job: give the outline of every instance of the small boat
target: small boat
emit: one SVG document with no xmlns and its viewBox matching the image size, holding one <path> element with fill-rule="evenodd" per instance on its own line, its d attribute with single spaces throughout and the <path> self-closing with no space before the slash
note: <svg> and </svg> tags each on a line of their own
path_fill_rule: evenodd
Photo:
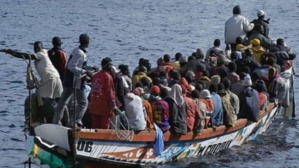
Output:
<svg viewBox="0 0 299 168">
<path fill-rule="evenodd" d="M 109 129 L 87 129 L 69 128 L 53 124 L 43 124 L 34 128 L 34 135 L 27 136 L 27 149 L 30 160 L 40 165 L 48 165 L 51 167 L 96 167 L 100 164 L 125 165 L 138 165 L 159 164 L 182 158 L 197 157 L 208 154 L 213 154 L 230 147 L 242 145 L 246 141 L 253 139 L 258 135 L 266 131 L 277 113 L 282 112 L 289 116 L 294 112 L 293 87 L 293 72 L 292 68 L 280 74 L 286 79 L 290 87 L 289 93 L 290 101 L 290 107 L 286 108 L 278 107 L 273 103 L 269 103 L 264 111 L 261 111 L 257 122 L 252 122 L 245 119 L 238 119 L 234 127 L 222 126 L 217 127 L 215 131 L 213 128 L 204 129 L 202 133 L 198 135 L 190 132 L 185 135 L 172 135 L 169 131 L 162 135 L 163 139 L 159 139 L 156 131 L 144 131 L 136 132 L 129 130 Z M 163 149 L 161 153 L 157 154 L 156 149 Z"/>
</svg>

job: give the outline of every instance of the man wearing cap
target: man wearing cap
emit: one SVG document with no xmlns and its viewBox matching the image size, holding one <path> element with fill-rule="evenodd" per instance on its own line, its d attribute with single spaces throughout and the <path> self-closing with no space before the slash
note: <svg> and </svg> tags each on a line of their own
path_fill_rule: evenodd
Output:
<svg viewBox="0 0 299 168">
<path fill-rule="evenodd" d="M 112 118 L 115 114 L 121 114 L 121 112 L 118 107 L 117 102 L 117 101 L 113 78 L 111 74 L 112 70 L 112 61 L 108 56 L 101 61 L 102 71 L 98 72 L 93 76 L 92 81 L 90 101 L 89 112 L 91 115 L 91 124 L 92 128 L 110 129 L 110 122 Z"/>
<path fill-rule="evenodd" d="M 57 37 L 57 36 L 52 39 L 53 48 L 48 51 L 48 55 L 52 63 L 59 73 L 61 81 L 63 82 L 64 74 L 66 68 L 67 60 L 67 56 L 66 52 L 61 49 L 61 45 L 62 43 L 60 37 Z"/>
<path fill-rule="evenodd" d="M 235 45 L 236 47 L 235 41 L 237 37 L 241 37 L 243 41 L 244 40 L 246 36 L 246 33 L 252 30 L 254 26 L 254 24 L 249 22 L 247 18 L 241 15 L 241 10 L 239 5 L 238 5 L 233 8 L 233 16 L 225 22 L 225 34 L 224 32 L 225 38 L 225 42 L 228 49 L 228 45 L 230 45 L 232 51 L 235 51 Z"/>
<path fill-rule="evenodd" d="M 81 75 L 86 74 L 91 77 L 91 69 L 96 69 L 93 67 L 87 66 L 87 53 L 86 49 L 88 48 L 89 44 L 89 36 L 86 34 L 80 34 L 79 39 L 80 45 L 73 50 L 68 61 L 67 66 L 65 73 L 64 82 L 63 80 L 64 89 L 60 100 L 56 108 L 56 111 L 53 118 L 53 123 L 58 125 L 63 116 L 64 110 L 72 95 L 76 93 L 75 97 L 77 105 L 76 109 L 75 114 L 70 114 L 70 118 L 69 127 L 75 124 L 78 126 L 82 125 L 81 119 L 82 119 L 86 111 L 88 103 L 85 86 L 86 85 L 85 78 L 82 78 L 77 81 L 77 80 Z"/>
<path fill-rule="evenodd" d="M 269 28 L 268 23 L 269 25 L 270 18 L 266 20 L 264 20 L 265 18 L 265 12 L 262 10 L 258 10 L 257 14 L 258 18 L 259 19 L 255 19 L 250 23 L 253 23 L 255 25 L 259 25 L 263 26 L 263 35 L 268 38 L 269 32 Z"/>
<path fill-rule="evenodd" d="M 63 89 L 59 74 L 52 64 L 48 56 L 48 54 L 47 50 L 43 49 L 43 45 L 41 41 L 36 41 L 34 44 L 34 54 L 23 53 L 15 51 L 10 49 L 6 49 L 0 50 L 0 52 L 5 52 L 15 57 L 25 59 L 31 59 L 35 60 L 35 65 L 37 72 L 41 78 L 39 82 L 37 84 L 36 82 L 37 92 L 38 96 L 44 99 L 49 98 L 53 101 L 56 99 L 56 101 L 59 99 L 62 93 Z M 43 106 L 43 102 L 39 102 L 39 105 Z M 52 102 L 51 105 L 53 109 L 54 104 Z M 41 119 L 42 117 L 42 122 L 44 116 L 40 116 Z"/>
<path fill-rule="evenodd" d="M 169 106 L 167 102 L 161 99 L 161 97 L 159 96 L 161 92 L 160 88 L 156 85 L 154 85 L 151 87 L 150 94 L 151 94 L 150 99 L 149 101 L 152 107 L 153 113 L 153 117 L 154 121 L 161 129 L 164 133 L 168 131 L 170 129 L 169 118 Z"/>
</svg>

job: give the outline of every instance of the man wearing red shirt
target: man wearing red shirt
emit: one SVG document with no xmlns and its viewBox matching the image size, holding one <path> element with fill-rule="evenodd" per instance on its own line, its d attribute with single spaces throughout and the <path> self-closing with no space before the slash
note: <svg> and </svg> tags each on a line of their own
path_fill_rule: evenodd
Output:
<svg viewBox="0 0 299 168">
<path fill-rule="evenodd" d="M 91 124 L 92 128 L 94 128 L 109 129 L 110 125 L 110 122 L 112 118 L 115 114 L 120 114 L 121 112 L 118 108 L 116 102 L 116 96 L 113 78 L 111 75 L 112 67 L 112 61 L 108 56 L 101 61 L 102 70 L 94 75 L 92 78 L 91 94 L 90 101 L 90 106 L 89 111 L 91 115 Z"/>
</svg>

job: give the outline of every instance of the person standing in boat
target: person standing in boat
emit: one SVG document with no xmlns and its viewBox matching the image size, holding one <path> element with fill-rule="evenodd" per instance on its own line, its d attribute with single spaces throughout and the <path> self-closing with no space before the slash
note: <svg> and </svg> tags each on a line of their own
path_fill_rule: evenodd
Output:
<svg viewBox="0 0 299 168">
<path fill-rule="evenodd" d="M 67 56 L 66 52 L 61 49 L 61 43 L 62 45 L 61 38 L 57 36 L 52 39 L 53 48 L 48 51 L 48 55 L 53 65 L 57 70 L 60 76 L 61 81 L 63 82 L 64 75 L 65 69 L 66 71 L 67 60 Z"/>
<path fill-rule="evenodd" d="M 246 33 L 252 30 L 254 26 L 254 24 L 249 22 L 247 18 L 245 16 L 241 15 L 241 9 L 239 5 L 238 5 L 233 8 L 233 16 L 226 21 L 225 24 L 225 30 L 224 35 L 225 35 L 226 51 L 230 45 L 230 47 L 232 51 L 235 51 L 236 47 L 235 41 L 237 37 L 241 37 L 244 42 L 245 36 L 246 38 Z"/>
<path fill-rule="evenodd" d="M 118 107 L 115 89 L 113 77 L 111 74 L 113 70 L 112 63 L 112 61 L 108 56 L 101 61 L 102 70 L 98 72 L 93 76 L 92 81 L 91 92 L 90 99 L 89 112 L 91 115 L 91 124 L 92 128 L 110 129 L 110 122 L 115 114 L 124 114 L 120 111 Z"/>
<path fill-rule="evenodd" d="M 66 105 L 69 101 L 72 95 L 76 92 L 75 98 L 77 102 L 76 112 L 76 117 L 72 114 L 70 114 L 71 121 L 70 119 L 69 125 L 71 126 L 75 124 L 78 126 L 83 126 L 81 121 L 87 109 L 88 102 L 86 93 L 86 89 L 85 84 L 86 86 L 85 78 L 79 79 L 75 86 L 75 82 L 81 75 L 86 74 L 89 76 L 92 76 L 91 69 L 98 69 L 94 67 L 87 66 L 87 53 L 86 49 L 89 45 L 89 36 L 86 34 L 81 34 L 79 38 L 80 45 L 73 50 L 71 54 L 67 64 L 67 68 L 65 72 L 65 76 L 63 84 L 64 88 L 61 98 L 56 108 L 56 111 L 53 118 L 52 123 L 59 124 L 63 116 Z"/>
<path fill-rule="evenodd" d="M 266 21 L 265 19 L 265 15 L 266 13 L 262 10 L 258 10 L 257 14 L 258 18 L 253 20 L 253 21 L 250 22 L 255 24 L 253 25 L 260 25 L 262 26 L 264 31 L 263 30 L 263 34 L 267 39 L 269 36 L 269 24 L 268 26 L 270 19 L 269 17 Z M 246 35 L 249 36 L 251 35 Z"/>
<path fill-rule="evenodd" d="M 41 97 L 45 102 L 45 99 L 49 98 L 54 101 L 54 100 L 58 101 L 58 100 L 61 96 L 63 89 L 59 74 L 49 59 L 47 50 L 43 49 L 43 45 L 41 41 L 36 41 L 34 44 L 34 50 L 35 54 L 31 54 L 19 52 L 10 49 L 6 49 L 0 50 L 0 52 L 5 52 L 15 57 L 20 58 L 27 59 L 31 59 L 35 60 L 35 65 L 37 72 L 39 75 L 41 79 L 37 87 L 37 91 L 38 97 Z M 43 102 L 39 102 L 39 105 L 43 106 Z M 50 103 L 53 107 L 55 103 Z M 41 116 L 42 119 L 45 116 Z M 39 114 L 43 114 L 45 113 L 41 113 Z"/>
</svg>

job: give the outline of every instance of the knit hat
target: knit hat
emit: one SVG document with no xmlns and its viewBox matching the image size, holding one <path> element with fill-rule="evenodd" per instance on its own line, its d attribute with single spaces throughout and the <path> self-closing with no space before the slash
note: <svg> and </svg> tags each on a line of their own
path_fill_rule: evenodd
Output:
<svg viewBox="0 0 299 168">
<path fill-rule="evenodd" d="M 206 89 L 205 89 L 201 91 L 200 94 L 200 98 L 211 98 L 210 91 Z"/>
<path fill-rule="evenodd" d="M 211 78 L 211 84 L 215 84 L 218 85 L 220 83 L 221 79 L 222 78 L 218 75 L 213 75 Z"/>
<path fill-rule="evenodd" d="M 181 56 L 179 59 L 179 63 L 187 63 L 188 62 L 186 57 L 185 56 Z"/>
<path fill-rule="evenodd" d="M 103 59 L 102 58 L 101 64 L 102 68 L 103 68 L 109 65 L 112 65 L 112 61 L 111 58 L 107 57 Z"/>
<path fill-rule="evenodd" d="M 249 76 L 245 76 L 242 82 L 242 85 L 245 86 L 251 86 L 252 85 L 252 81 L 250 77 Z"/>
<path fill-rule="evenodd" d="M 86 34 L 81 34 L 79 38 L 80 45 L 81 44 L 88 44 L 89 42 L 89 36 Z"/>
<path fill-rule="evenodd" d="M 160 89 L 157 85 L 153 85 L 155 86 L 152 86 L 150 91 L 151 91 L 152 94 L 160 94 Z"/>
<path fill-rule="evenodd" d="M 57 37 L 57 36 L 53 38 L 52 41 L 53 46 L 58 46 L 62 44 L 60 37 Z"/>
<path fill-rule="evenodd" d="M 258 10 L 257 15 L 258 17 L 266 15 L 264 14 L 266 13 L 262 10 Z"/>
<path fill-rule="evenodd" d="M 259 46 L 260 44 L 260 40 L 256 38 L 250 41 L 253 46 Z"/>
<path fill-rule="evenodd" d="M 134 89 L 133 90 L 132 92 L 136 95 L 140 96 L 144 94 L 145 93 L 143 88 L 139 87 L 138 87 Z"/>
<path fill-rule="evenodd" d="M 233 10 L 233 14 L 241 14 L 241 9 L 239 5 L 238 5 L 234 7 Z"/>
</svg>

